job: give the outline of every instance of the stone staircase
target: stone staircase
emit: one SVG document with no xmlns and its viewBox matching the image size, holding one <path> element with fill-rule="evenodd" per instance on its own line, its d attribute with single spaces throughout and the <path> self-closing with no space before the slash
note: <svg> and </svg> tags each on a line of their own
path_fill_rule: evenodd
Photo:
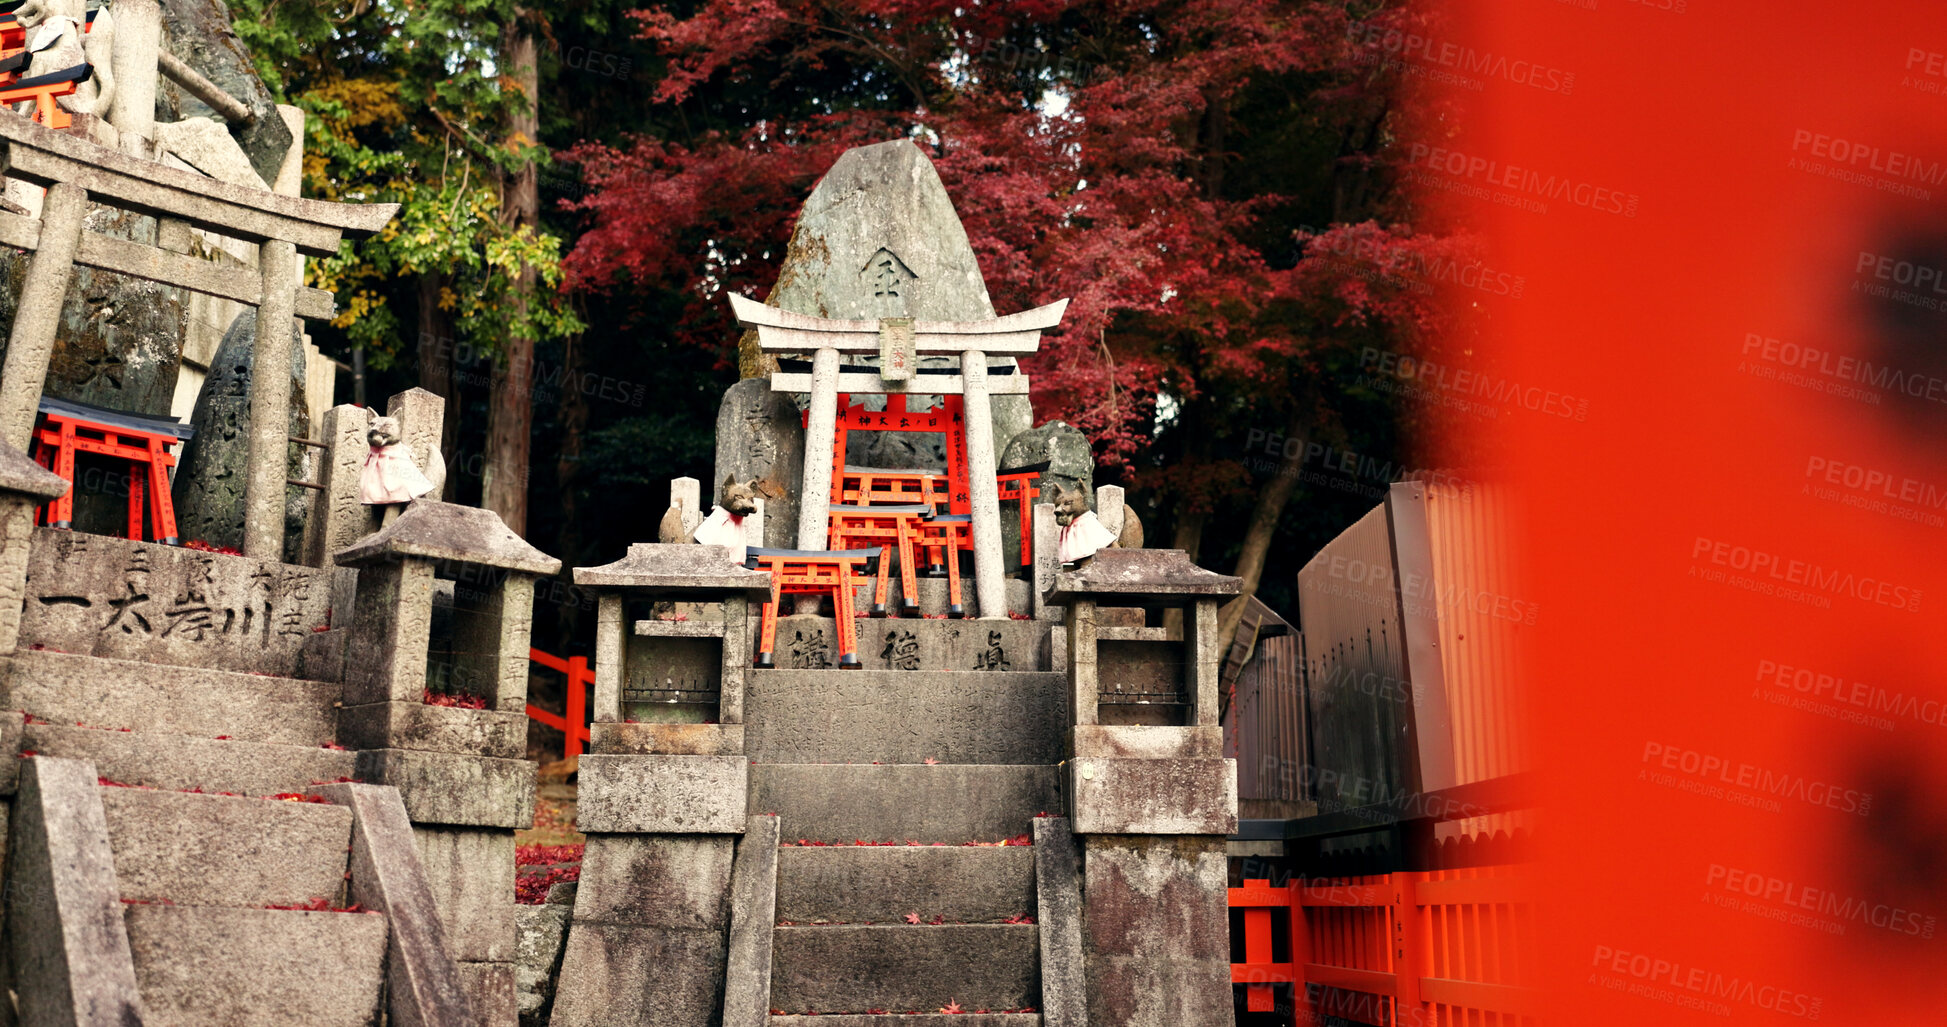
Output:
<svg viewBox="0 0 1947 1027">
<path fill-rule="evenodd" d="M 751 812 L 777 814 L 780 831 L 770 1001 L 771 1023 L 884 1025 L 942 1023 L 1038 1024 L 1040 1000 L 1040 960 L 1034 854 L 1028 844 L 1037 814 L 1060 814 L 1058 718 L 1065 678 L 1049 672 L 771 670 L 752 673 L 748 688 Z"/>
<path fill-rule="evenodd" d="M 100 1010 L 106 1003 L 152 1027 L 366 1025 L 399 1019 L 402 1001 L 447 1023 L 476 1022 L 444 944 L 404 807 L 394 789 L 351 784 L 357 754 L 336 745 L 342 686 L 335 682 L 26 648 L 0 663 L 0 697 L 20 741 L 5 770 L 19 781 L 6 866 L 10 887 L 59 896 L 50 910 L 17 902 L 5 931 L 53 937 L 101 932 L 59 968 L 13 951 L 24 1024 L 67 1015 L 61 1008 L 30 1008 L 29 993 Z"/>
</svg>

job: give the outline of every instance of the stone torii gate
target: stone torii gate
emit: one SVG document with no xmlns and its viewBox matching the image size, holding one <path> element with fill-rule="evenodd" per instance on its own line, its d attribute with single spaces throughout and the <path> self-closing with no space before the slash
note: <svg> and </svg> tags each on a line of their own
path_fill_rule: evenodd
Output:
<svg viewBox="0 0 1947 1027">
<path fill-rule="evenodd" d="M 810 393 L 797 543 L 800 550 L 826 549 L 838 393 L 900 393 L 963 396 L 976 589 L 981 619 L 1007 619 L 995 451 L 990 397 L 995 394 L 1026 394 L 1030 383 L 1023 373 L 989 378 L 987 355 L 1025 356 L 1037 351 L 1042 333 L 1060 324 L 1068 300 L 1001 317 L 971 322 L 918 321 L 904 317 L 857 320 L 826 319 L 795 313 L 732 294 L 729 298 L 740 326 L 757 330 L 759 346 L 766 353 L 813 353 L 811 373 L 773 373 L 771 391 Z M 919 354 L 958 354 L 960 374 L 916 374 Z M 840 352 L 879 357 L 877 372 L 841 371 Z"/>
<path fill-rule="evenodd" d="M 6 177 L 47 187 L 39 219 L 0 212 L 0 244 L 32 252 L 0 376 L 0 441 L 27 452 L 73 267 L 77 264 L 171 285 L 256 306 L 259 323 L 274 328 L 256 332 L 254 366 L 279 370 L 290 365 L 291 317 L 330 319 L 336 306 L 331 292 L 297 286 L 297 255 L 335 256 L 341 237 L 364 238 L 382 229 L 396 214 L 398 204 L 348 204 L 298 198 L 230 184 L 121 153 L 45 127 L 13 113 L 0 111 L 0 142 Z M 248 556 L 281 559 L 290 376 L 269 372 L 255 377 L 252 386 L 244 549 Z M 83 230 L 91 201 L 261 245 L 258 270 L 227 267 L 161 248 Z"/>
</svg>

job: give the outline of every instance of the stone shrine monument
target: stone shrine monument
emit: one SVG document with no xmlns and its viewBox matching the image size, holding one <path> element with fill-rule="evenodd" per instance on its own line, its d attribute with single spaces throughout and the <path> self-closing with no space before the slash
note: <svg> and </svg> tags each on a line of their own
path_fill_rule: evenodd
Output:
<svg viewBox="0 0 1947 1027">
<path fill-rule="evenodd" d="M 1217 724 L 1216 603 L 1240 582 L 1195 567 L 1182 552 L 1106 549 L 1071 571 L 1056 563 L 1054 509 L 1034 484 L 1045 470 L 1069 488 L 1085 488 L 1094 473 L 1064 425 L 1033 435 L 1009 469 L 997 459 L 1031 427 L 1026 381 L 1015 361 L 1061 320 L 1062 304 L 997 317 L 938 175 L 916 146 L 900 140 L 846 152 L 808 199 L 777 287 L 765 303 L 731 297 L 745 336 L 746 378 L 725 393 L 715 478 L 762 478 L 782 488 L 739 563 L 729 547 L 644 541 L 616 562 L 573 572 L 599 598 L 592 747 L 579 764 L 578 828 L 589 837 L 571 911 L 532 918 L 561 955 L 548 1022 L 556 1026 L 958 1025 L 1229 1025 L 1232 1006 L 1224 843 L 1236 820 L 1236 778 Z M 671 524 L 695 515 L 696 481 L 672 482 Z M 1120 519 L 1121 489 L 1103 486 L 1100 507 Z"/>
</svg>

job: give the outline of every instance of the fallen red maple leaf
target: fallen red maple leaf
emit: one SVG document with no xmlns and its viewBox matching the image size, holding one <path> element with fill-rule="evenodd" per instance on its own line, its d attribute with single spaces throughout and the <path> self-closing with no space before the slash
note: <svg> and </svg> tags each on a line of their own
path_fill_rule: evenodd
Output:
<svg viewBox="0 0 1947 1027">
<path fill-rule="evenodd" d="M 948 1005 L 938 1010 L 944 1014 L 960 1014 L 965 1012 L 956 1001 L 950 1001 Z"/>
<path fill-rule="evenodd" d="M 909 924 L 917 925 L 921 923 L 921 918 L 919 914 L 915 912 L 910 912 L 905 915 L 903 919 Z"/>
</svg>

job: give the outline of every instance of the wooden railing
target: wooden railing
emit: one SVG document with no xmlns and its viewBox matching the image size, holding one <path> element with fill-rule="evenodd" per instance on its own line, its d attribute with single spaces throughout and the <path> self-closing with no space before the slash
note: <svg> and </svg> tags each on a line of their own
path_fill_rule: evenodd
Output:
<svg viewBox="0 0 1947 1027">
<path fill-rule="evenodd" d="M 1265 880 L 1247 880 L 1229 891 L 1231 907 L 1243 911 L 1243 953 L 1232 965 L 1232 982 L 1245 988 L 1247 1010 L 1270 1013 L 1276 1009 L 1276 985 L 1291 986 L 1294 1025 L 1310 1025 L 1329 1015 L 1359 1022 L 1428 1025 L 1490 1023 L 1524 1027 L 1535 1023 L 1534 985 L 1537 956 L 1527 882 L 1516 867 L 1486 867 L 1302 881 L 1275 887 Z M 1278 934 L 1288 936 L 1289 959 L 1273 961 Z M 1289 932 L 1276 929 L 1281 919 Z"/>
<path fill-rule="evenodd" d="M 532 720 L 560 731 L 564 734 L 564 758 L 576 757 L 585 750 L 590 738 L 588 718 L 588 690 L 594 683 L 594 673 L 586 657 L 575 656 L 564 659 L 531 647 L 529 661 L 562 673 L 567 676 L 565 713 L 559 715 L 530 704 L 526 705 L 526 714 Z"/>
</svg>

